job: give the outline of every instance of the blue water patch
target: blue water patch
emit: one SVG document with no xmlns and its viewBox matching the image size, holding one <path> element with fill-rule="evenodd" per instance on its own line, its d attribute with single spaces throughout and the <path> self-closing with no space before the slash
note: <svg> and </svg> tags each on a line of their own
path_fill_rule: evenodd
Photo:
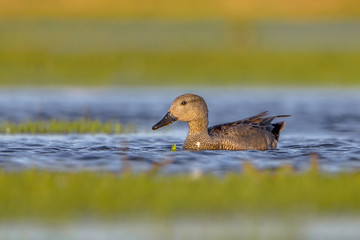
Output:
<svg viewBox="0 0 360 240">
<path fill-rule="evenodd" d="M 74 89 L 52 90 L 27 90 L 1 91 L 0 98 L 1 121 L 49 120 L 49 119 L 70 120 L 84 117 L 106 121 L 110 120 L 135 125 L 136 133 L 116 135 L 2 135 L 0 139 L 0 166 L 6 169 L 36 168 L 67 171 L 82 170 L 101 170 L 115 172 L 121 172 L 128 168 L 135 172 L 149 171 L 158 165 L 162 165 L 159 171 L 166 173 L 207 173 L 222 174 L 226 172 L 240 172 L 244 162 L 250 162 L 259 169 L 275 169 L 281 166 L 290 165 L 299 170 L 307 169 L 310 163 L 310 157 L 316 155 L 321 169 L 328 172 L 351 171 L 360 168 L 360 104 L 360 96 L 356 90 L 284 90 L 214 89 L 98 89 L 86 90 Z M 176 122 L 172 125 L 156 131 L 151 131 L 151 126 L 163 117 L 175 97 L 184 92 L 190 92 L 202 95 L 208 103 L 210 125 L 237 120 L 267 110 L 272 114 L 292 114 L 290 118 L 286 119 L 287 125 L 281 134 L 278 149 L 267 151 L 202 151 L 198 152 L 182 150 L 182 145 L 187 133 L 187 127 L 185 123 Z M 171 152 L 172 144 L 177 144 L 177 151 Z"/>
</svg>

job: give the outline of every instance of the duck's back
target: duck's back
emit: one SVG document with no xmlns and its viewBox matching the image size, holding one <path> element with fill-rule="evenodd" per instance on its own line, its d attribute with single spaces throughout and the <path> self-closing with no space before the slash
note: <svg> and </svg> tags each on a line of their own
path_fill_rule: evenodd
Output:
<svg viewBox="0 0 360 240">
<path fill-rule="evenodd" d="M 271 122 L 278 117 L 286 117 L 289 115 L 282 115 L 265 118 L 263 118 L 268 112 L 264 112 L 259 114 L 239 121 L 213 126 L 208 128 L 209 134 L 213 141 L 218 143 L 219 149 L 234 150 L 265 150 L 272 149 L 276 148 L 279 137 L 281 130 L 285 127 L 285 122 L 281 122 L 272 124 Z"/>
</svg>

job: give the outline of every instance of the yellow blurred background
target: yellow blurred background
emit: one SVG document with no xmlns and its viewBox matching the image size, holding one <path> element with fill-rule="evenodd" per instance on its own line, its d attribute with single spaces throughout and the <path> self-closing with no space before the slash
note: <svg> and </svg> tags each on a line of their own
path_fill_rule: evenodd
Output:
<svg viewBox="0 0 360 240">
<path fill-rule="evenodd" d="M 64 18 L 68 17 L 75 18 L 81 17 L 124 18 L 170 18 L 180 19 L 189 18 L 193 19 L 210 18 L 221 18 L 241 20 L 280 19 L 299 19 L 303 20 L 333 18 L 347 18 L 359 17 L 360 11 L 360 5 L 359 1 L 353 0 L 320 0 L 316 1 L 308 0 L 296 0 L 292 1 L 280 0 L 254 0 L 250 1 L 242 0 L 175 0 L 171 1 L 159 0 L 133 0 L 129 1 L 119 0 L 109 0 L 105 1 L 97 0 L 53 0 L 49 1 L 41 0 L 0 0 L 0 14 L 1 18 L 14 17 L 59 17 Z"/>
<path fill-rule="evenodd" d="M 244 1 L 227 0 L 167 1 L 108 1 L 60 0 L 56 1 L 24 0 L 0 0 L 0 86 L 108 86 L 187 85 L 216 86 L 220 85 L 277 86 L 310 86 L 331 87 L 359 85 L 360 43 L 360 2 L 353 0 L 304 1 L 266 0 Z"/>
</svg>

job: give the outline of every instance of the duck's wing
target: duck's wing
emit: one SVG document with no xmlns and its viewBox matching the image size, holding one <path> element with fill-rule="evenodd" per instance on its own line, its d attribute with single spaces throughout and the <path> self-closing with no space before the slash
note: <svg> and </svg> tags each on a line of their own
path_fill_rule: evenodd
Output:
<svg viewBox="0 0 360 240">
<path fill-rule="evenodd" d="M 242 124 L 234 125 L 231 123 L 227 123 L 229 124 L 224 124 L 213 126 L 208 128 L 209 135 L 215 137 L 223 137 L 225 136 L 238 138 L 236 137 L 244 137 L 251 136 L 256 134 L 260 131 L 265 129 L 266 128 L 261 126 L 255 125 L 250 125 Z"/>
<path fill-rule="evenodd" d="M 226 125 L 232 125 L 247 124 L 260 123 L 264 116 L 266 116 L 268 113 L 268 111 L 263 111 L 265 112 L 262 112 L 256 115 L 233 122 L 229 123 L 226 123 Z"/>
<path fill-rule="evenodd" d="M 216 125 L 208 128 L 209 134 L 213 136 L 220 135 L 228 135 L 229 133 L 234 134 L 240 136 L 247 136 L 255 134 L 259 131 L 263 130 L 271 132 L 275 126 L 271 124 L 274 119 L 280 117 L 288 117 L 291 115 L 279 115 L 270 117 L 262 118 L 268 114 L 267 111 L 258 114 L 238 121 L 222 124 Z"/>
</svg>

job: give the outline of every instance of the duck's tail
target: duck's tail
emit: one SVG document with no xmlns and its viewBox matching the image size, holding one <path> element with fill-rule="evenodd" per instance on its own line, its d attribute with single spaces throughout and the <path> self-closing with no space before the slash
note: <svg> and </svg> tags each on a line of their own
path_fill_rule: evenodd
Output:
<svg viewBox="0 0 360 240">
<path fill-rule="evenodd" d="M 277 141 L 278 141 L 280 136 L 280 132 L 283 130 L 286 125 L 286 122 L 284 121 L 280 122 L 278 122 L 270 125 L 274 126 L 273 127 L 272 131 L 271 132 L 274 137 L 276 140 Z"/>
</svg>

